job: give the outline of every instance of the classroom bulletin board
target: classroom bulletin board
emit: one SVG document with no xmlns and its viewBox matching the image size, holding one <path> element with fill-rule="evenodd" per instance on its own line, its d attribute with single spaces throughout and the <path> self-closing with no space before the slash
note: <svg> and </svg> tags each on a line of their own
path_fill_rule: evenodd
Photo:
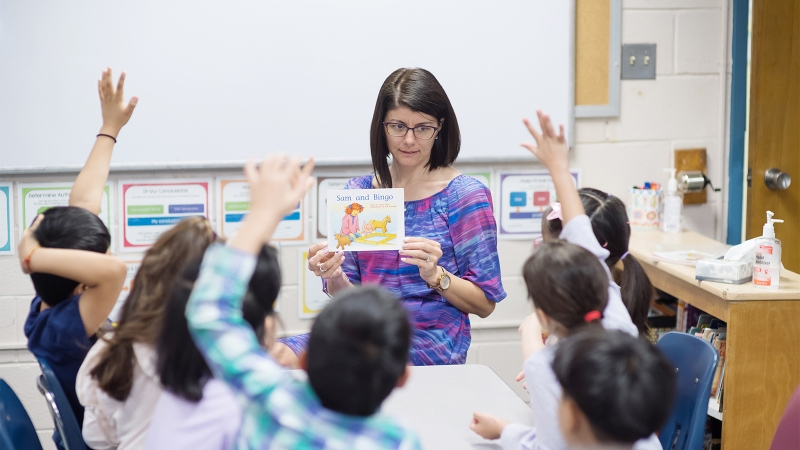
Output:
<svg viewBox="0 0 800 450">
<path fill-rule="evenodd" d="M 621 41 L 621 0 L 575 0 L 575 117 L 611 117 L 619 115 Z"/>
</svg>

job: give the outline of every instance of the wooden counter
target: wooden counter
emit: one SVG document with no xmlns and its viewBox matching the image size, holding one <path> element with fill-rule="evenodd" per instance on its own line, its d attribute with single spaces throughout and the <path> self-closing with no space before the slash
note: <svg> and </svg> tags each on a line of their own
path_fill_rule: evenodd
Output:
<svg viewBox="0 0 800 450">
<path fill-rule="evenodd" d="M 782 270 L 779 290 L 756 289 L 751 283 L 736 285 L 696 280 L 694 267 L 658 261 L 652 259 L 652 251 L 694 250 L 717 254 L 725 253 L 728 246 L 693 232 L 685 232 L 675 235 L 653 231 L 633 232 L 629 250 L 641 263 L 655 287 L 674 296 L 727 322 L 727 359 L 723 413 L 722 445 L 724 450 L 755 449 L 768 450 L 784 410 L 794 390 L 800 383 L 800 274 Z"/>
</svg>

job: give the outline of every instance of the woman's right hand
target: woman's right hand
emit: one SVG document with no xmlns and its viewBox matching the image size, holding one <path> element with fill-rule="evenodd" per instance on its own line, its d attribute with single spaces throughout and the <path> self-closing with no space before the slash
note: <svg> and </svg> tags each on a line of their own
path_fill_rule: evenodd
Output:
<svg viewBox="0 0 800 450">
<path fill-rule="evenodd" d="M 336 252 L 330 252 L 328 249 L 328 241 L 312 245 L 308 251 L 308 269 L 318 276 L 324 279 L 330 279 L 336 277 L 340 277 L 342 274 L 341 265 L 345 259 L 344 253 Z"/>
</svg>

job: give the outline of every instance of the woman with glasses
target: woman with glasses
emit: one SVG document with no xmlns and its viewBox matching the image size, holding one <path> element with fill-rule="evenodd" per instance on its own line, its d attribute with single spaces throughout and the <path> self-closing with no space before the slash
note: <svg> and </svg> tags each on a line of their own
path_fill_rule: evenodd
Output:
<svg viewBox="0 0 800 450">
<path fill-rule="evenodd" d="M 506 297 L 501 281 L 496 241 L 496 226 L 489 189 L 473 178 L 460 174 L 453 166 L 460 150 L 460 133 L 455 113 L 443 88 L 431 73 L 423 69 L 397 69 L 386 79 L 378 95 L 370 132 L 370 143 L 374 174 L 350 179 L 348 189 L 403 188 L 405 197 L 405 228 L 407 237 L 401 251 L 353 252 L 341 253 L 327 248 L 327 242 L 313 245 L 309 248 L 308 269 L 323 279 L 324 290 L 331 295 L 356 284 L 378 284 L 389 290 L 404 303 L 416 328 L 409 359 L 414 365 L 464 364 L 471 339 L 468 313 L 486 317 L 493 312 L 496 303 Z M 298 355 L 305 350 L 308 334 L 283 339 L 275 352 L 283 365 L 296 366 Z"/>
</svg>

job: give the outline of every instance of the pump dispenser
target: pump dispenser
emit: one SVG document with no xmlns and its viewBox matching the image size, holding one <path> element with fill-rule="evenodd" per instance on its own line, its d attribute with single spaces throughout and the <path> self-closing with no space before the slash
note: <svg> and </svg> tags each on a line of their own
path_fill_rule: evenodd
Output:
<svg viewBox="0 0 800 450">
<path fill-rule="evenodd" d="M 755 246 L 755 259 L 753 279 L 753 283 L 756 287 L 768 289 L 778 289 L 780 280 L 781 258 L 782 245 L 780 240 L 775 237 L 774 223 L 782 223 L 785 221 L 778 219 L 774 219 L 774 213 L 767 210 L 767 221 L 763 227 L 762 237 L 756 239 Z"/>
<path fill-rule="evenodd" d="M 676 177 L 676 168 L 663 169 L 671 174 L 667 184 L 667 189 L 663 192 L 662 205 L 661 230 L 667 233 L 679 233 L 682 231 L 681 222 L 681 217 L 683 202 L 683 194 L 678 189 L 678 183 Z"/>
</svg>

